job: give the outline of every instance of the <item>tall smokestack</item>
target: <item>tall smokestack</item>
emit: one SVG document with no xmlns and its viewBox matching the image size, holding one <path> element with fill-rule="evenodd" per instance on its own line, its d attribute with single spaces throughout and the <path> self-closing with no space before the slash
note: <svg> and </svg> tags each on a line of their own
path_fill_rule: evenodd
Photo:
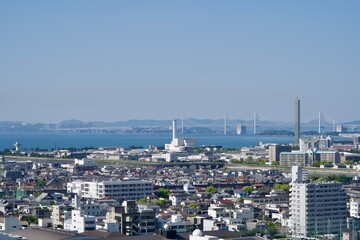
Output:
<svg viewBox="0 0 360 240">
<path fill-rule="evenodd" d="M 295 99 L 294 109 L 295 107 L 295 127 L 294 125 L 295 129 L 294 128 L 295 135 L 294 144 L 297 145 L 299 145 L 300 131 L 300 101 L 297 96 Z"/>
<path fill-rule="evenodd" d="M 174 140 L 176 137 L 176 120 L 173 120 L 172 125 L 172 139 Z"/>
</svg>

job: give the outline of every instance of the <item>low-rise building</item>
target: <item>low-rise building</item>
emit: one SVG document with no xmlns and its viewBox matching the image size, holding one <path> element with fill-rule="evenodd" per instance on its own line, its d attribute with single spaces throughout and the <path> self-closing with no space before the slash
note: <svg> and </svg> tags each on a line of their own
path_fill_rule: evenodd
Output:
<svg viewBox="0 0 360 240">
<path fill-rule="evenodd" d="M 313 154 L 313 161 L 325 161 L 330 162 L 333 164 L 339 164 L 340 162 L 340 153 L 337 151 L 314 151 Z"/>
<path fill-rule="evenodd" d="M 21 227 L 19 220 L 17 216 L 0 216 L 0 232 L 10 233 L 18 230 L 22 228 Z"/>
<path fill-rule="evenodd" d="M 75 181 L 67 183 L 67 193 L 75 193 L 79 195 L 84 198 L 99 199 L 107 197 L 111 197 L 118 200 L 134 200 L 152 195 L 153 191 L 153 185 L 151 181 L 139 180 L 125 180 L 121 181 L 117 180 L 105 181 L 91 181 L 75 180 Z"/>
<path fill-rule="evenodd" d="M 81 232 L 96 230 L 96 217 L 94 216 L 85 215 L 80 211 L 82 210 L 72 210 L 71 213 L 71 218 L 64 221 L 64 228 L 65 230 L 76 231 L 79 233 L 83 233 Z"/>
</svg>

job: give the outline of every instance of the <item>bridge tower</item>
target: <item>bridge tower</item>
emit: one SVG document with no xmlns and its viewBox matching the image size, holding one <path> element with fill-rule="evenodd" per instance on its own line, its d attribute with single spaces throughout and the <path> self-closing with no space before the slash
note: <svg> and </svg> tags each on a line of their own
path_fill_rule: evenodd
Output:
<svg viewBox="0 0 360 240">
<path fill-rule="evenodd" d="M 258 113 L 254 113 L 254 117 L 253 121 L 254 123 L 254 127 L 253 131 L 254 135 L 258 134 L 259 132 L 259 119 L 260 121 L 259 115 Z"/>
</svg>

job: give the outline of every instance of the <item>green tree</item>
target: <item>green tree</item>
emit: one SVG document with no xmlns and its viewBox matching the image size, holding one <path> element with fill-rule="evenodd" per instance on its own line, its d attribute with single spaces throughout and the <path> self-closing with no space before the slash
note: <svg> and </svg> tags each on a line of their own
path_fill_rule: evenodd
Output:
<svg viewBox="0 0 360 240">
<path fill-rule="evenodd" d="M 35 216 L 30 215 L 23 217 L 23 219 L 21 220 L 28 222 L 28 224 L 33 223 L 33 224 L 37 224 L 38 222 L 38 218 Z"/>
<path fill-rule="evenodd" d="M 160 206 L 166 206 L 168 203 L 168 201 L 164 199 L 157 199 L 159 200 L 155 200 L 154 203 Z"/>
<path fill-rule="evenodd" d="M 270 236 L 270 239 L 272 239 L 275 234 L 277 234 L 278 231 L 275 224 L 272 222 L 268 222 L 267 227 L 267 232 Z"/>
<path fill-rule="evenodd" d="M 231 158 L 230 163 L 234 164 L 238 164 L 242 162 L 238 159 L 232 159 Z"/>
<path fill-rule="evenodd" d="M 197 204 L 195 203 L 190 203 L 189 206 L 189 208 L 193 208 L 191 209 L 197 208 Z"/>
<path fill-rule="evenodd" d="M 312 165 L 310 166 L 315 167 L 320 167 L 320 161 L 313 161 Z"/>
<path fill-rule="evenodd" d="M 286 193 L 289 193 L 290 189 L 290 185 L 288 184 L 281 184 L 277 183 L 274 185 L 274 189 L 284 189 Z"/>
<path fill-rule="evenodd" d="M 140 198 L 136 200 L 138 201 L 136 202 L 140 203 L 144 203 L 148 202 L 146 198 Z"/>
<path fill-rule="evenodd" d="M 265 159 L 259 158 L 261 159 L 258 159 L 255 161 L 257 165 L 266 165 L 267 160 Z"/>
<path fill-rule="evenodd" d="M 280 163 L 276 161 L 272 161 L 271 164 L 271 166 L 279 166 L 280 164 Z"/>
<path fill-rule="evenodd" d="M 167 189 L 163 188 L 159 188 L 158 192 L 157 196 L 158 194 L 158 197 L 163 198 L 168 198 L 171 193 L 171 191 Z"/>
<path fill-rule="evenodd" d="M 216 188 L 213 186 L 210 186 L 206 187 L 205 191 L 210 193 L 214 194 L 218 192 Z"/>
<path fill-rule="evenodd" d="M 41 178 L 37 178 L 36 181 L 36 186 L 39 187 L 45 187 L 46 185 L 46 181 L 45 180 Z"/>
<path fill-rule="evenodd" d="M 319 177 L 315 179 L 314 182 L 322 182 L 327 181 L 326 178 L 322 177 Z"/>
<path fill-rule="evenodd" d="M 331 173 L 327 175 L 326 180 L 329 181 L 336 181 L 337 177 L 336 174 Z"/>
<path fill-rule="evenodd" d="M 350 181 L 351 179 L 352 178 L 344 174 L 337 175 L 332 173 L 331 173 L 324 177 L 322 177 L 315 175 L 311 175 L 309 178 L 310 180 L 318 182 L 324 182 L 322 181 L 333 182 L 337 182 L 346 183 Z"/>
<path fill-rule="evenodd" d="M 251 186 L 245 186 L 241 189 L 243 190 L 249 194 L 251 194 L 254 190 L 255 189 Z"/>
<path fill-rule="evenodd" d="M 330 165 L 333 163 L 330 161 L 320 161 L 320 165 Z"/>
<path fill-rule="evenodd" d="M 351 177 L 349 177 L 344 174 L 339 174 L 341 175 L 337 175 L 335 179 L 336 182 L 346 183 L 350 181 L 351 179 Z"/>
<path fill-rule="evenodd" d="M 350 160 L 345 160 L 344 164 L 345 163 L 347 165 L 353 165 L 354 163 L 354 161 Z"/>
<path fill-rule="evenodd" d="M 238 198 L 235 200 L 239 203 L 243 203 L 244 202 L 244 198 L 242 197 Z"/>
</svg>

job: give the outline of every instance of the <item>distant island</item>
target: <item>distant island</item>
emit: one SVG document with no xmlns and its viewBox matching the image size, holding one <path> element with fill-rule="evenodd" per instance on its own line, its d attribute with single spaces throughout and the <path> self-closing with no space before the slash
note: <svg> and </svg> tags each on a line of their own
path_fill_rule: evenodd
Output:
<svg viewBox="0 0 360 240">
<path fill-rule="evenodd" d="M 285 130 L 269 130 L 267 131 L 266 131 L 259 133 L 259 135 L 268 136 L 294 136 L 294 132 L 293 131 Z"/>
</svg>

